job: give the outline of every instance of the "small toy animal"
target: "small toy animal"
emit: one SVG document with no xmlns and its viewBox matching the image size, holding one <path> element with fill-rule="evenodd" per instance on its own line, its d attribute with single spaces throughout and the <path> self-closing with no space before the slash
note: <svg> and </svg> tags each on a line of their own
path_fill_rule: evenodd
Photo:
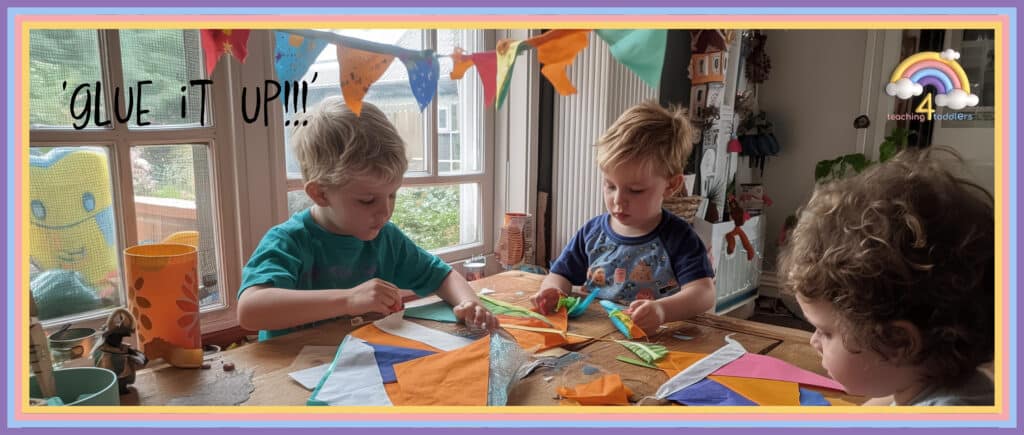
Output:
<svg viewBox="0 0 1024 435">
<path fill-rule="evenodd" d="M 118 308 L 111 313 L 103 329 L 103 343 L 92 351 L 92 356 L 95 366 L 111 370 L 117 375 L 119 391 L 122 395 L 128 393 L 128 385 L 134 383 L 136 370 L 143 368 L 149 362 L 143 353 L 122 342 L 124 338 L 132 335 L 135 330 L 135 320 L 130 311 L 123 308 Z"/>
</svg>

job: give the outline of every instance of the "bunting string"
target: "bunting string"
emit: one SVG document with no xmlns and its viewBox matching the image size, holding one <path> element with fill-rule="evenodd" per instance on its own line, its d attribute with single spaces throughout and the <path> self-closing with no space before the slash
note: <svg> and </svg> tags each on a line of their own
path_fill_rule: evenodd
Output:
<svg viewBox="0 0 1024 435">
<path fill-rule="evenodd" d="M 536 49 L 542 73 L 561 96 L 568 96 L 577 92 L 566 73 L 566 69 L 589 43 L 588 35 L 591 29 L 555 29 L 524 40 L 500 40 L 493 51 L 469 53 L 457 47 L 449 54 L 439 54 L 432 50 L 417 50 L 316 30 L 289 29 L 275 31 L 275 69 L 280 80 L 296 80 L 303 76 L 328 43 L 336 46 L 340 72 L 339 83 L 346 103 L 353 112 L 360 113 L 363 99 L 370 88 L 384 73 L 396 57 L 407 69 L 410 87 L 421 111 L 429 105 L 437 91 L 439 75 L 439 57 L 450 57 L 454 65 L 449 77 L 453 80 L 460 80 L 474 66 L 483 87 L 485 103 L 500 108 L 505 100 L 516 61 L 521 53 Z M 632 71 L 653 88 L 658 88 L 664 59 L 667 31 L 662 29 L 636 29 L 632 30 L 596 30 L 598 36 L 608 43 L 613 57 Z M 245 61 L 248 30 L 201 30 L 201 37 L 207 61 L 207 70 L 211 74 L 221 56 L 228 54 L 241 62 Z"/>
</svg>

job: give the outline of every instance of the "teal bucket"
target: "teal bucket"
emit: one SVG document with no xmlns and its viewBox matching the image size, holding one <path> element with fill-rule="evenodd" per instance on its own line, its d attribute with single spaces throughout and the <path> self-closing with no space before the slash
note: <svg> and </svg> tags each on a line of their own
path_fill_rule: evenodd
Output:
<svg viewBox="0 0 1024 435">
<path fill-rule="evenodd" d="M 120 406 L 116 374 L 108 369 L 93 367 L 79 367 L 73 368 L 58 369 L 53 372 L 58 396 L 66 406 Z M 37 398 L 43 398 L 35 376 L 30 376 L 30 397 Z"/>
</svg>

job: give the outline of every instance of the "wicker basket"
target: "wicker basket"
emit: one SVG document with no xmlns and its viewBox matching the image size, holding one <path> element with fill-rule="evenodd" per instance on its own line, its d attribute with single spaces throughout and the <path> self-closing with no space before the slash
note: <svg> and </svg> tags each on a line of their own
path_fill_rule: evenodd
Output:
<svg viewBox="0 0 1024 435">
<path fill-rule="evenodd" d="M 677 194 L 665 199 L 662 206 L 667 210 L 683 219 L 689 223 L 692 223 L 696 214 L 698 208 L 702 200 L 702 196 L 683 196 Z"/>
</svg>

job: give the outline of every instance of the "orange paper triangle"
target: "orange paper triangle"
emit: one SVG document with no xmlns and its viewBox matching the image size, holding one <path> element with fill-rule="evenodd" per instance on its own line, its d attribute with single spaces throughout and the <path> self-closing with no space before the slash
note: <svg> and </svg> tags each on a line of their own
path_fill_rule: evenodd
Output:
<svg viewBox="0 0 1024 435">
<path fill-rule="evenodd" d="M 587 34 L 590 30 L 576 30 L 562 29 L 547 32 L 539 36 L 526 41 L 537 48 L 539 62 L 543 64 L 541 72 L 552 84 L 558 93 L 563 96 L 575 94 L 576 90 L 566 74 L 566 67 L 572 64 L 576 55 L 587 46 L 588 42 Z"/>
<path fill-rule="evenodd" d="M 490 345 L 489 336 L 456 350 L 443 352 L 393 365 L 400 391 L 388 391 L 394 405 L 442 405 L 465 406 L 487 406 Z"/>
<path fill-rule="evenodd" d="M 761 406 L 800 406 L 799 393 L 799 385 L 793 382 L 740 377 L 711 375 L 707 378 L 717 382 Z"/>
<path fill-rule="evenodd" d="M 337 56 L 339 63 L 339 79 L 346 106 L 357 115 L 361 114 L 362 102 L 371 85 L 381 77 L 393 61 L 395 56 L 364 51 L 346 47 L 339 44 L 337 48 Z"/>
<path fill-rule="evenodd" d="M 560 387 L 557 392 L 561 397 L 571 400 L 581 405 L 630 405 L 628 398 L 632 395 L 632 391 L 625 386 L 618 374 L 609 374 L 601 377 L 591 382 L 584 384 L 580 384 L 573 387 Z"/>
</svg>

